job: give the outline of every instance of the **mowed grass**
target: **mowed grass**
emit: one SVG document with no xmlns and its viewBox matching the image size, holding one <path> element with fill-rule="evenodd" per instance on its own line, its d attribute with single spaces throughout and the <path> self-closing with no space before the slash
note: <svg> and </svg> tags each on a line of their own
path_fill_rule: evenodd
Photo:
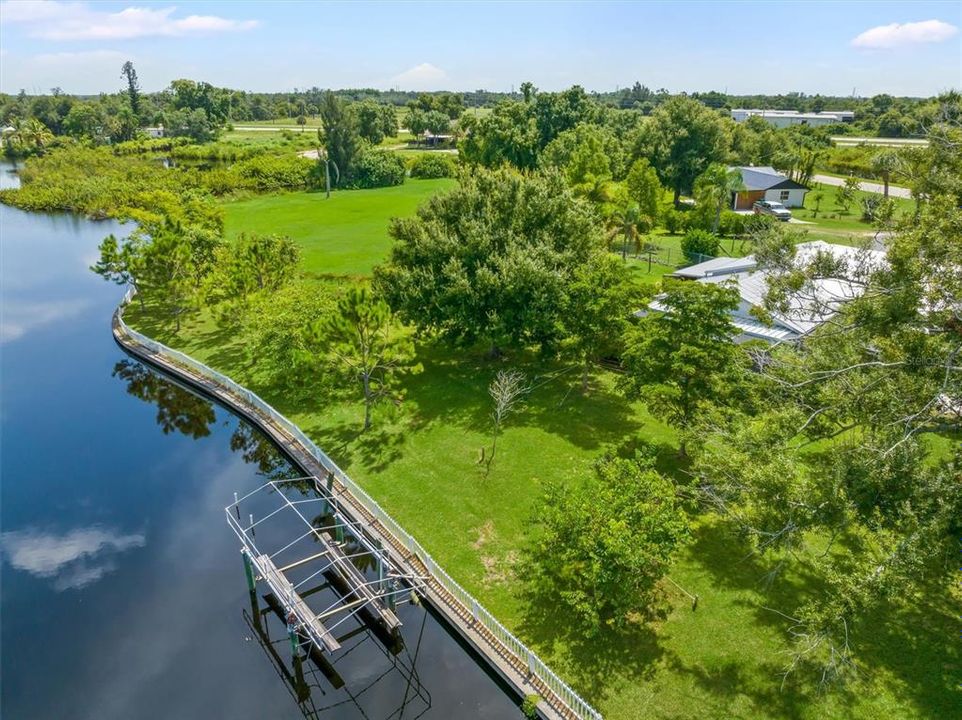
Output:
<svg viewBox="0 0 962 720">
<path fill-rule="evenodd" d="M 408 179 L 404 185 L 374 190 L 334 191 L 328 200 L 323 192 L 298 192 L 282 195 L 268 195 L 225 204 L 225 232 L 229 238 L 241 233 L 276 233 L 290 236 L 301 248 L 304 271 L 312 274 L 326 276 L 335 275 L 362 276 L 369 275 L 374 265 L 386 259 L 390 245 L 388 230 L 390 217 L 412 216 L 418 205 L 439 192 L 454 187 L 456 181 L 447 179 L 429 180 Z"/>
<path fill-rule="evenodd" d="M 813 238 L 853 245 L 875 233 L 872 223 L 862 220 L 862 200 L 867 197 L 881 197 L 880 195 L 859 190 L 854 192 L 854 200 L 847 210 L 836 201 L 837 187 L 815 183 L 812 190 L 806 194 L 804 208 L 796 208 L 792 210 L 794 218 L 810 224 L 798 225 L 809 231 Z M 899 219 L 911 213 L 915 204 L 913 200 L 891 197 L 895 210 L 895 218 Z M 822 193 L 822 198 L 818 205 L 818 211 L 816 211 L 816 193 Z"/>
<path fill-rule="evenodd" d="M 682 552 L 669 573 L 672 580 L 700 598 L 696 611 L 687 596 L 665 581 L 666 599 L 653 621 L 622 635 L 586 640 L 570 633 L 560 607 L 532 604 L 518 562 L 531 538 L 530 521 L 543 481 L 571 482 L 589 471 L 594 460 L 607 451 L 629 456 L 642 441 L 658 449 L 658 468 L 684 481 L 686 476 L 676 460 L 676 433 L 651 416 L 643 402 L 627 401 L 617 389 L 617 375 L 601 370 L 593 374 L 591 393 L 581 394 L 576 373 L 520 353 L 498 360 L 429 343 L 417 345 L 421 371 L 402 380 L 403 403 L 377 407 L 372 431 L 361 433 L 363 408 L 353 388 L 334 386 L 321 376 L 309 393 L 293 393 L 272 384 L 260 366 L 249 364 L 241 336 L 219 329 L 208 312 L 189 319 L 178 335 L 134 304 L 127 317 L 139 329 L 202 360 L 253 389 L 299 425 L 413 534 L 457 581 L 464 585 L 610 720 L 708 718 L 795 720 L 894 718 L 923 719 L 962 717 L 962 695 L 956 690 L 962 667 L 957 641 L 961 587 L 932 587 L 903 606 L 886 608 L 851 629 L 860 664 L 860 677 L 845 687 L 818 692 L 810 674 L 781 683 L 789 622 L 775 611 L 789 612 L 821 587 L 818 577 L 804 558 L 770 588 L 762 581 L 770 566 L 753 555 L 726 525 L 708 515 L 696 518 L 693 543 Z M 421 199 L 453 185 L 450 181 L 410 181 L 400 188 L 336 193 L 328 203 L 321 194 L 297 193 L 264 197 L 228 205 L 228 232 L 267 231 L 291 235 L 304 247 L 304 271 L 313 275 L 367 275 L 388 251 L 387 220 L 392 214 L 410 214 Z M 499 368 L 521 368 L 535 386 L 522 409 L 508 419 L 489 475 L 478 463 L 481 448 L 490 445 L 490 402 L 486 387 Z M 647 276 L 647 262 L 632 261 L 633 272 Z M 662 235 L 657 241 L 674 246 L 680 238 Z"/>
</svg>

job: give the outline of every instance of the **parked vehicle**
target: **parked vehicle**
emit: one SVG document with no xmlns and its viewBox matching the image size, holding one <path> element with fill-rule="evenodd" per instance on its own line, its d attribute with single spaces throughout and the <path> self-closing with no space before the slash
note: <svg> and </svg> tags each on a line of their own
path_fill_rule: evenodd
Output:
<svg viewBox="0 0 962 720">
<path fill-rule="evenodd" d="M 784 205 L 779 202 L 771 201 L 756 201 L 752 207 L 754 214 L 770 215 L 781 221 L 786 221 L 790 220 L 792 216 L 791 211 L 787 209 Z"/>
</svg>

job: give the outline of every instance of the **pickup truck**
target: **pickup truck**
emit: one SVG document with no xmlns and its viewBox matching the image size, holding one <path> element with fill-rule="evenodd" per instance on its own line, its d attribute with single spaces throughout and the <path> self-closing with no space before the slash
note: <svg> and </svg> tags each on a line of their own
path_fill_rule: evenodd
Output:
<svg viewBox="0 0 962 720">
<path fill-rule="evenodd" d="M 769 215 L 774 217 L 781 221 L 786 221 L 790 220 L 792 216 L 791 211 L 779 202 L 762 200 L 764 201 L 756 201 L 753 205 L 752 209 L 755 214 Z"/>
</svg>

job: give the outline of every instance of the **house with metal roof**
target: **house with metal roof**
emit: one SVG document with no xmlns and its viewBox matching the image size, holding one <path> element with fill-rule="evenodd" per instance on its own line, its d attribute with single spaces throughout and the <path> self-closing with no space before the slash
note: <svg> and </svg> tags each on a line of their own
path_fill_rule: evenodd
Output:
<svg viewBox="0 0 962 720">
<path fill-rule="evenodd" d="M 818 327 L 832 319 L 843 304 L 859 296 L 863 287 L 844 280 L 845 276 L 863 274 L 866 269 L 881 266 L 885 261 L 885 252 L 827 243 L 821 240 L 797 244 L 795 262 L 800 267 L 807 265 L 821 255 L 828 255 L 847 269 L 837 277 L 817 278 L 809 285 L 788 298 L 783 312 L 759 313 L 764 306 L 769 284 L 770 271 L 758 267 L 754 255 L 741 258 L 720 257 L 676 271 L 671 277 L 706 283 L 727 284 L 737 288 L 740 296 L 739 307 L 731 313 L 731 322 L 739 332 L 734 339 L 738 344 L 756 339 L 774 343 L 799 341 Z M 668 312 L 657 296 L 647 309 L 658 312 Z"/>
<path fill-rule="evenodd" d="M 778 202 L 789 208 L 803 206 L 805 195 L 808 191 L 807 187 L 790 179 L 769 166 L 746 166 L 728 168 L 740 172 L 742 177 L 743 189 L 732 193 L 732 201 L 731 206 L 733 210 L 751 210 L 754 203 L 763 200 Z"/>
</svg>

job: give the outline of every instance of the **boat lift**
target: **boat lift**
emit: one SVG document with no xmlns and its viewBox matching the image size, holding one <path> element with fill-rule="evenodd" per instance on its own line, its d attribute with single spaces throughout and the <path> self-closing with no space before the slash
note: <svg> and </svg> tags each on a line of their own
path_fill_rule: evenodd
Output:
<svg viewBox="0 0 962 720">
<path fill-rule="evenodd" d="M 331 477 L 326 486 L 313 476 L 283 480 L 271 480 L 247 494 L 225 508 L 228 523 L 240 540 L 249 591 L 256 598 L 258 582 L 264 583 L 283 610 L 293 654 L 298 656 L 305 643 L 329 655 L 341 649 L 341 640 L 335 632 L 351 619 L 366 624 L 400 648 L 399 631 L 402 623 L 395 612 L 399 603 L 417 601 L 427 579 L 407 573 L 357 520 L 345 514 L 335 494 Z M 324 607 L 313 607 L 307 600 L 318 588 L 311 589 L 311 581 L 318 583 L 322 577 L 336 593 L 336 599 Z M 296 494 L 298 499 L 288 498 L 288 493 Z M 254 512 L 262 513 L 256 520 Z"/>
</svg>

